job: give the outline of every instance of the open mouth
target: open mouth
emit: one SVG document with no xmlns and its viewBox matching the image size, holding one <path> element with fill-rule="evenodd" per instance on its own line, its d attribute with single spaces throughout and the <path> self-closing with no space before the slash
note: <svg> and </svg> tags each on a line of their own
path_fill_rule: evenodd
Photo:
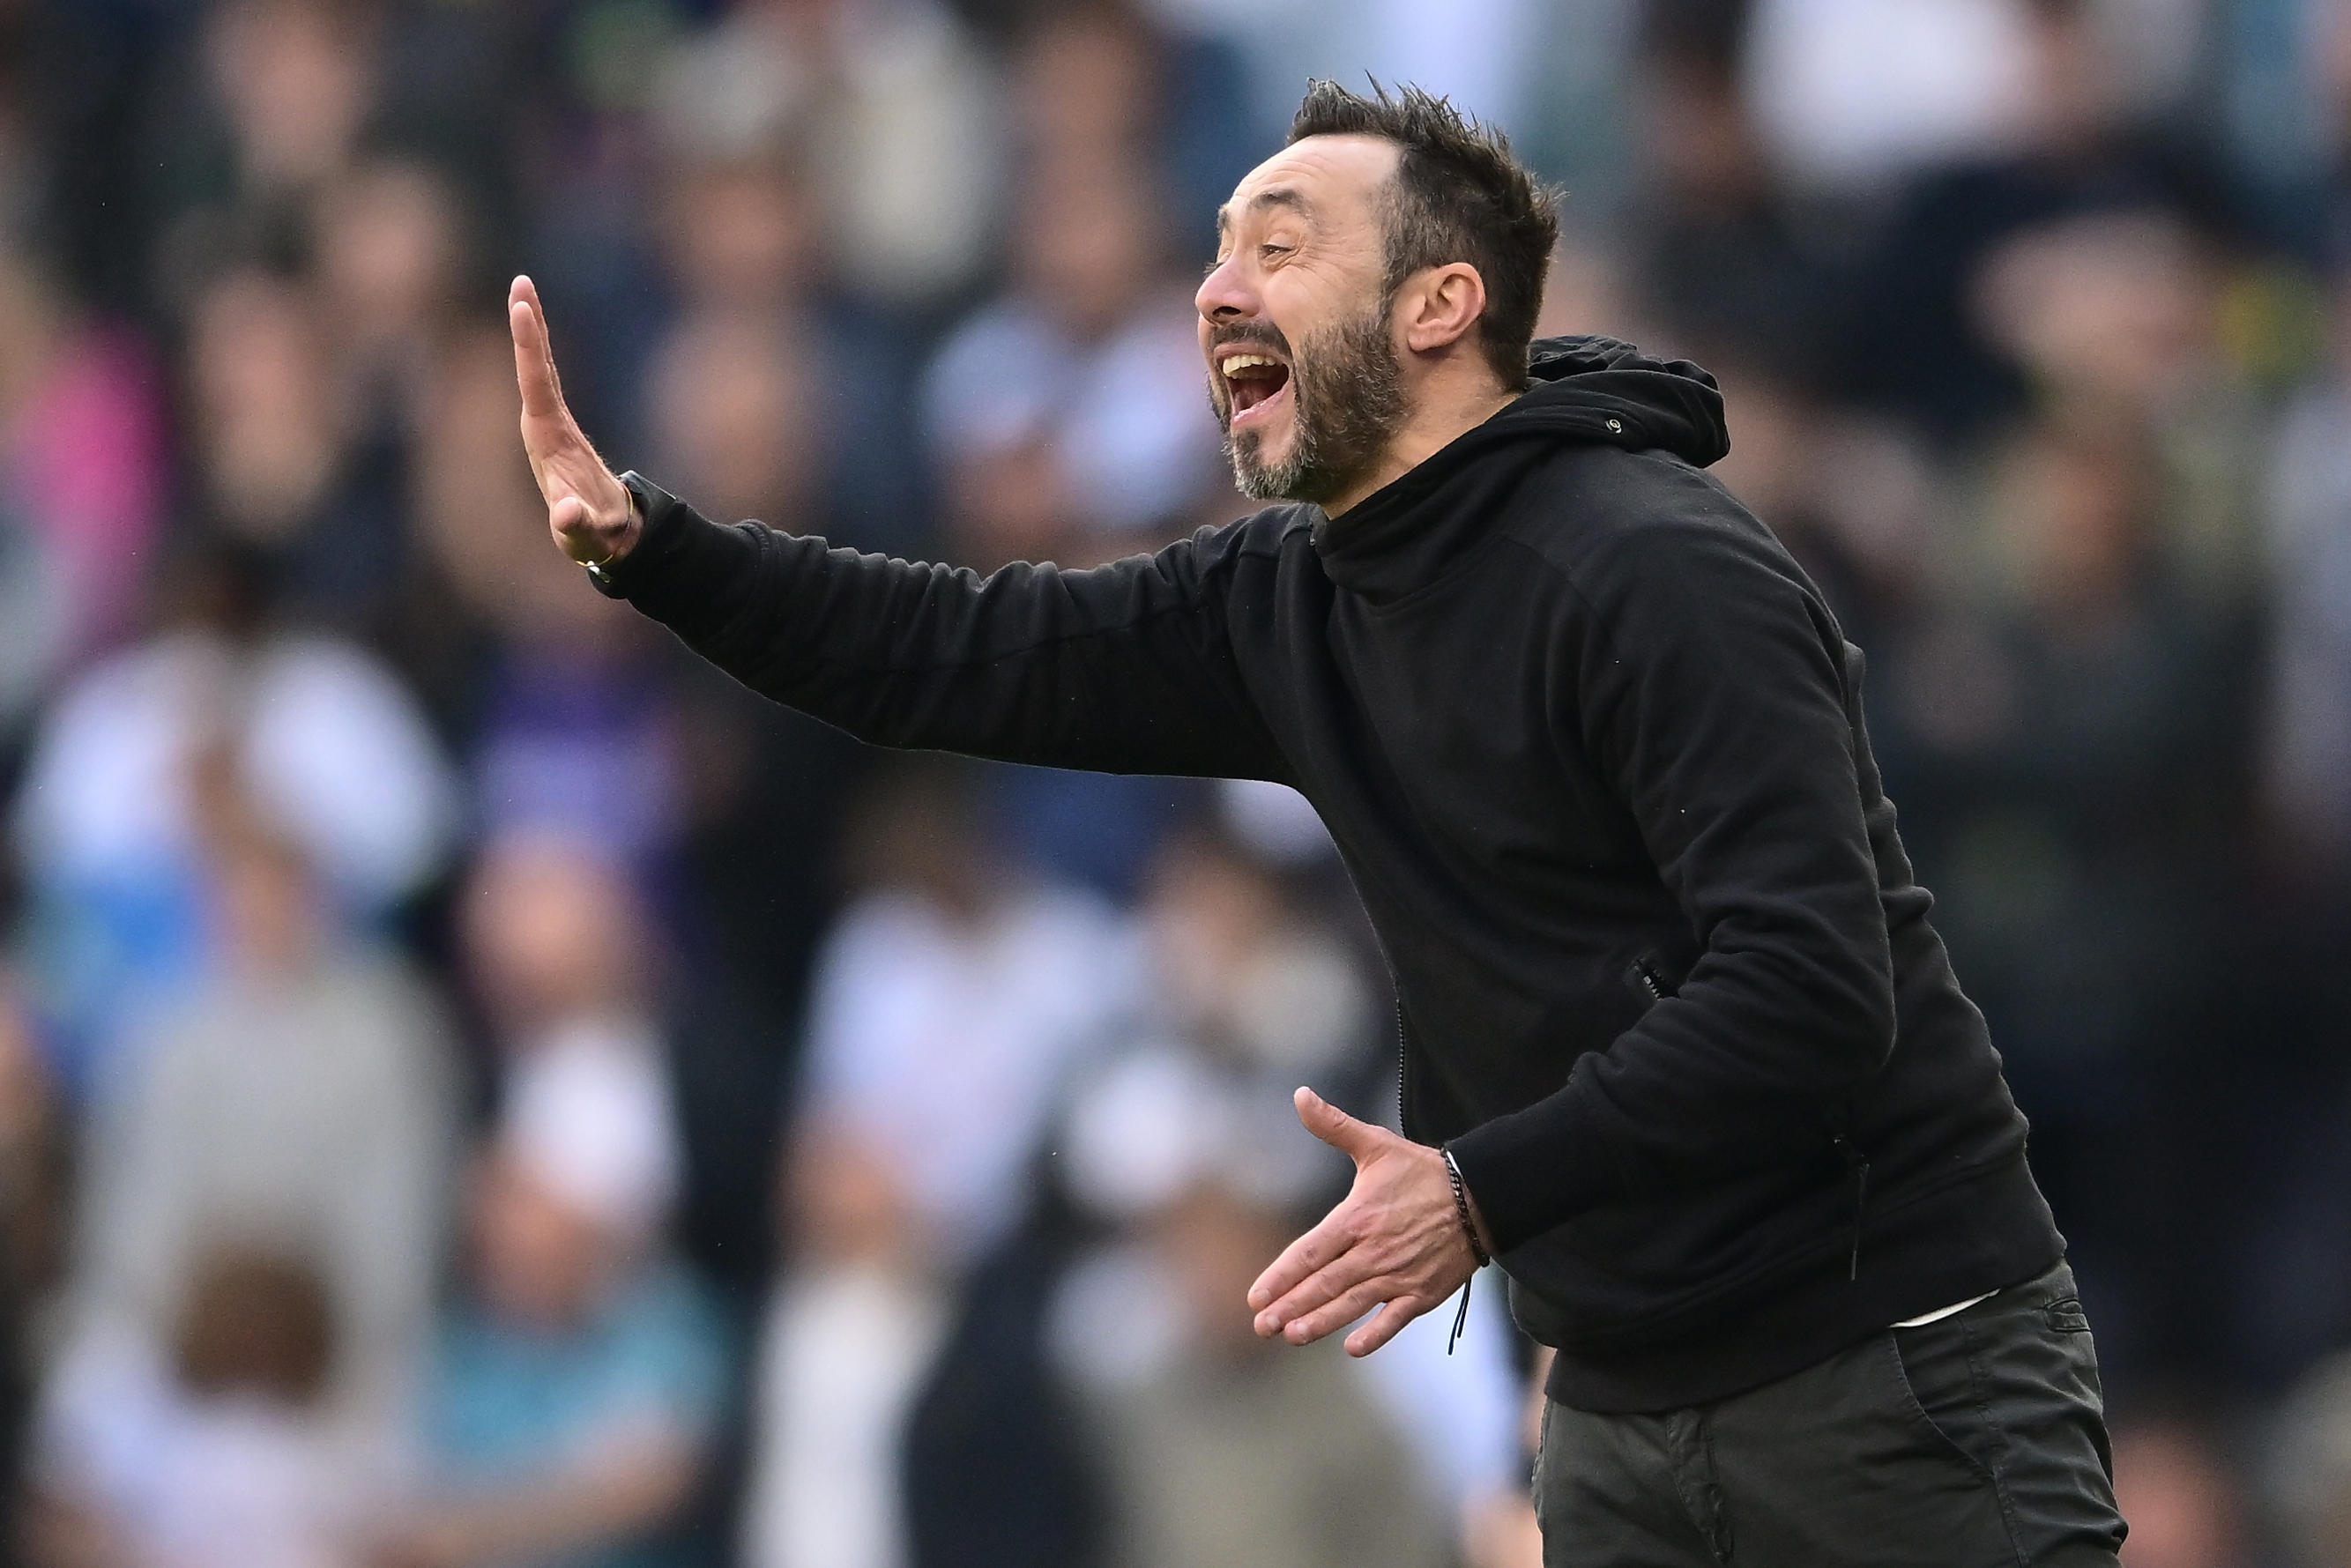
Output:
<svg viewBox="0 0 2351 1568">
<path fill-rule="evenodd" d="M 1230 402 L 1232 425 L 1257 423 L 1269 415 L 1289 388 L 1290 367 L 1270 356 L 1245 352 L 1225 357 L 1219 365 Z"/>
</svg>

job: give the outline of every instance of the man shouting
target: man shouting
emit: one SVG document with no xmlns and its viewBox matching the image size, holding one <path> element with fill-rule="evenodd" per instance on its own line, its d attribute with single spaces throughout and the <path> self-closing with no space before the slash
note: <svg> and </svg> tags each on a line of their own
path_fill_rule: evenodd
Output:
<svg viewBox="0 0 2351 1568">
<path fill-rule="evenodd" d="M 1301 1089 L 1299 1115 L 1358 1164 L 1351 1196 L 1269 1267 L 1249 1295 L 1259 1333 L 1302 1344 L 1348 1327 L 1347 1350 L 1367 1354 L 1499 1259 L 1525 1329 L 1555 1349 L 1535 1492 L 1551 1565 L 2114 1564 L 2120 1539 L 2091 1340 L 1984 1021 L 1959 988 L 1898 839 L 1861 721 L 1862 658 L 1792 558 L 1704 469 L 1729 448 L 1719 392 L 1705 372 L 1601 338 L 1530 341 L 1557 223 L 1552 201 L 1496 136 L 1416 89 L 1363 99 L 1327 82 L 1311 86 L 1282 151 L 1246 177 L 1217 216 L 1218 260 L 1196 298 L 1211 395 L 1240 488 L 1267 508 L 1150 555 L 1081 571 L 1016 563 L 990 576 L 854 554 L 753 523 L 720 527 L 637 476 L 609 474 L 563 407 L 537 295 L 520 279 L 510 300 L 527 445 L 559 544 L 593 577 L 750 686 L 871 741 L 1077 768 L 1275 779 L 1304 792 L 1329 824 L 1382 941 L 1400 999 L 1404 1137 L 1354 1121 Z"/>
</svg>

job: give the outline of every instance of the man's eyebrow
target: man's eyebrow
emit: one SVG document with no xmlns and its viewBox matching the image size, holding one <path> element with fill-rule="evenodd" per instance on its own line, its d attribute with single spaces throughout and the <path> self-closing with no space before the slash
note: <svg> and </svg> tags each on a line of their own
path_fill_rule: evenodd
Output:
<svg viewBox="0 0 2351 1568">
<path fill-rule="evenodd" d="M 1312 205 L 1300 191 L 1290 187 L 1276 187 L 1260 193 L 1249 203 L 1251 213 L 1260 212 L 1278 206 L 1287 206 L 1301 216 L 1309 217 L 1312 216 Z"/>
<path fill-rule="evenodd" d="M 1278 207 L 1288 207 L 1302 217 L 1312 217 L 1312 204 L 1302 193 L 1292 187 L 1274 187 L 1259 193 L 1249 200 L 1247 205 L 1249 212 L 1257 213 Z M 1217 232 L 1220 240 L 1228 235 L 1232 220 L 1232 205 L 1228 203 L 1218 208 L 1217 214 Z"/>
</svg>

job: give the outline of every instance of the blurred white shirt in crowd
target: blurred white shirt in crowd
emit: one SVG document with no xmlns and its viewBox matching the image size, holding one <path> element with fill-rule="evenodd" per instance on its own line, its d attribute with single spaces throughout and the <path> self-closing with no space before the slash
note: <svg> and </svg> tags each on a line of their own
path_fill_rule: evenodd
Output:
<svg viewBox="0 0 2351 1568">
<path fill-rule="evenodd" d="M 348 1568 L 370 1515 L 392 1497 L 405 1464 L 397 1444 L 325 1423 L 303 1412 L 255 1396 L 193 1396 L 174 1381 L 150 1342 L 136 1334 L 118 1333 L 79 1343 L 51 1379 L 38 1416 L 37 1479 L 45 1489 L 96 1511 L 131 1562 L 158 1568 Z"/>
<path fill-rule="evenodd" d="M 967 1260 L 982 1253 L 1017 1220 L 1025 1198 L 1026 1167 L 1052 1101 L 1073 1061 L 1104 1038 L 1111 1020 L 1139 989 L 1140 960 L 1131 931 L 1107 906 L 1085 895 L 1061 890 L 1021 890 L 969 923 L 957 922 L 921 899 L 893 893 L 870 896 L 849 908 L 821 955 L 813 991 L 804 1117 L 837 1123 L 871 1139 L 892 1158 L 914 1212 L 948 1260 Z"/>
<path fill-rule="evenodd" d="M 754 1425 L 759 1439 L 744 1521 L 745 1568 L 901 1568 L 908 1555 L 900 1491 L 901 1450 L 906 1416 L 947 1326 L 947 1304 L 939 1291 L 885 1269 L 846 1267 L 799 1271 L 782 1280 L 771 1300 L 762 1336 Z"/>
<path fill-rule="evenodd" d="M 110 879 L 192 857 L 195 832 L 189 768 L 202 745 L 229 743 L 255 801 L 288 832 L 338 892 L 362 908 L 380 907 L 415 887 L 441 863 L 454 839 L 458 813 L 455 782 L 415 702 L 390 671 L 354 644 L 309 634 L 275 637 L 245 655 L 215 637 L 186 632 L 161 638 L 99 664 L 68 689 L 38 732 L 13 823 L 19 853 L 35 880 Z"/>
<path fill-rule="evenodd" d="M 508 1071 L 501 1115 L 503 1135 L 518 1143 L 536 1168 L 575 1207 L 632 1238 L 653 1236 L 669 1213 L 680 1185 L 683 1159 L 670 1082 L 660 1037 L 644 1019 L 618 1016 L 573 1019 L 549 1030 L 515 1055 Z"/>
<path fill-rule="evenodd" d="M 1862 186 L 2004 146 L 2020 132 L 2031 94 L 2032 46 L 2023 0 L 1761 0 L 1755 8 L 1747 68 L 1747 93 L 1769 145 L 1785 173 L 1802 186 L 1838 188 Z"/>
</svg>

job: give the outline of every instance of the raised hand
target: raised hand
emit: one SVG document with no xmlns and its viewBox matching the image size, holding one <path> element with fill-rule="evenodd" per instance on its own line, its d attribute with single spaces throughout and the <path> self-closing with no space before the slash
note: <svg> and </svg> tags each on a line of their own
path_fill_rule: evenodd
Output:
<svg viewBox="0 0 2351 1568">
<path fill-rule="evenodd" d="M 1444 1301 L 1476 1270 L 1476 1260 L 1463 1229 L 1441 1154 L 1348 1115 L 1301 1086 L 1293 1097 L 1301 1121 L 1314 1135 L 1348 1155 L 1358 1167 L 1349 1196 L 1322 1221 L 1286 1249 L 1249 1290 L 1257 1333 L 1302 1345 L 1323 1337 L 1380 1305 L 1384 1309 L 1348 1337 L 1344 1347 L 1351 1355 L 1366 1355 L 1389 1341 L 1405 1323 Z"/>
<path fill-rule="evenodd" d="M 559 546 L 576 562 L 601 564 L 619 559 L 632 548 L 642 527 L 629 495 L 594 451 L 564 404 L 542 308 L 530 278 L 517 276 L 509 288 L 509 316 L 522 407 L 520 429 L 532 473 L 548 505 L 550 531 Z"/>
</svg>

